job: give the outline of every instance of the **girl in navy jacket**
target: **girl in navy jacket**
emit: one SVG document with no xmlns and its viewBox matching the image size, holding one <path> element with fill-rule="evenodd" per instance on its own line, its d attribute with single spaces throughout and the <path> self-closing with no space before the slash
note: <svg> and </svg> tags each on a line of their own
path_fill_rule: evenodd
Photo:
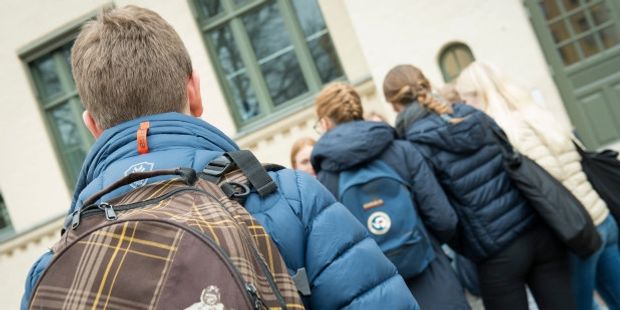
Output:
<svg viewBox="0 0 620 310">
<path fill-rule="evenodd" d="M 498 145 L 480 120 L 485 118 L 487 125 L 496 126 L 494 121 L 482 112 L 463 104 L 447 105 L 432 95 L 430 83 L 419 69 L 410 65 L 401 65 L 392 69 L 385 78 L 383 87 L 386 98 L 398 113 L 396 128 L 399 134 L 417 146 L 430 165 L 459 217 L 458 229 L 450 244 L 459 252 L 477 263 L 482 295 L 486 309 L 528 309 L 525 284 L 530 287 L 540 309 L 576 309 L 572 298 L 565 298 L 571 294 L 566 249 L 547 227 L 541 224 L 533 210 L 527 203 L 504 170 L 502 156 Z"/>
</svg>

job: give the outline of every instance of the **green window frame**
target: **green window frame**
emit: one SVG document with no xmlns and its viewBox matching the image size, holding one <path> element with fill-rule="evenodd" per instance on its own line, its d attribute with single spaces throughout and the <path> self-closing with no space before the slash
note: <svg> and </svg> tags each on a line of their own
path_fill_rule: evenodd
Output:
<svg viewBox="0 0 620 310">
<path fill-rule="evenodd" d="M 14 233 L 14 229 L 3 198 L 2 194 L 0 192 L 0 237 L 10 235 Z"/>
<path fill-rule="evenodd" d="M 320 91 L 323 85 L 332 81 L 346 79 L 337 54 L 319 7 L 317 0 L 189 0 L 211 60 L 214 66 L 220 84 L 238 129 L 250 130 L 271 121 L 278 115 L 283 116 L 311 104 L 313 95 Z"/>
<path fill-rule="evenodd" d="M 475 60 L 474 56 L 470 48 L 464 43 L 457 42 L 449 44 L 443 48 L 439 54 L 439 65 L 445 82 L 448 83 L 453 81 L 461 72 L 464 69 Z"/>
<path fill-rule="evenodd" d="M 62 35 L 52 33 L 49 38 L 34 43 L 30 46 L 20 55 L 25 66 L 35 94 L 41 114 L 53 144 L 57 158 L 62 168 L 67 187 L 71 189 L 75 184 L 85 157 L 90 147 L 94 143 L 94 139 L 83 124 L 82 117 L 83 108 L 71 72 L 70 55 L 73 42 L 79 30 L 79 26 L 88 18 L 85 18 L 71 27 L 62 30 Z"/>
</svg>

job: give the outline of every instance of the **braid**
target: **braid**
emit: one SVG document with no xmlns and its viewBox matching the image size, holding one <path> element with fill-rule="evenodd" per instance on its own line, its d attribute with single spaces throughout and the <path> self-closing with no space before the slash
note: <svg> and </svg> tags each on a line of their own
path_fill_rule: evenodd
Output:
<svg viewBox="0 0 620 310">
<path fill-rule="evenodd" d="M 442 115 L 447 114 L 451 114 L 453 111 L 452 107 L 437 100 L 431 93 L 431 86 L 429 81 L 423 74 L 420 69 L 410 65 L 399 65 L 389 71 L 384 81 L 383 88 L 385 97 L 387 101 L 393 104 L 408 105 L 415 101 L 432 112 Z M 462 119 L 452 119 L 451 122 L 456 123 L 462 121 Z"/>
<path fill-rule="evenodd" d="M 359 120 L 363 120 L 363 109 L 360 96 L 351 85 L 339 82 L 328 85 L 318 95 L 315 104 L 318 118 L 328 117 L 333 121 L 338 124 L 351 121 Z"/>
</svg>

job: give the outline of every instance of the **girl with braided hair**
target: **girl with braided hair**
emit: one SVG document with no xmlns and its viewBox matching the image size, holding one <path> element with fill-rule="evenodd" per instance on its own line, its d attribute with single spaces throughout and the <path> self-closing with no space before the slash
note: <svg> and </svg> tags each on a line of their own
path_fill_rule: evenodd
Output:
<svg viewBox="0 0 620 310">
<path fill-rule="evenodd" d="M 364 113 L 360 96 L 351 85 L 344 83 L 335 83 L 325 87 L 316 98 L 315 105 L 318 119 L 317 126 L 323 134 L 314 147 L 311 160 L 318 178 L 367 228 L 386 254 L 396 265 L 422 309 L 470 309 L 461 286 L 445 255 L 439 245 L 452 237 L 456 228 L 456 215 L 432 173 L 418 150 L 407 141 L 397 140 L 395 129 L 385 122 L 363 121 Z M 378 199 L 362 205 L 348 205 L 343 192 L 351 174 L 361 173 L 371 168 L 383 167 L 406 184 L 403 199 L 391 202 Z M 415 257 L 412 262 L 419 269 L 414 272 L 399 263 L 389 253 L 408 252 Z M 398 230 L 400 240 L 409 235 L 416 237 L 393 248 L 394 240 L 387 236 L 394 235 Z M 406 216 L 415 217 L 417 225 L 410 229 L 406 224 L 399 226 Z M 368 181 L 361 186 L 381 187 L 366 175 Z M 378 192 L 399 190 L 395 184 L 390 183 L 394 188 L 378 188 Z M 388 205 L 392 207 L 395 213 L 383 209 Z M 369 218 L 360 218 L 361 213 Z M 378 166 L 378 161 L 386 166 Z"/>
<path fill-rule="evenodd" d="M 399 65 L 389 71 L 383 83 L 384 96 L 397 113 L 396 127 L 400 136 L 408 140 L 419 149 L 433 170 L 458 216 L 458 230 L 449 243 L 456 251 L 474 261 L 477 266 L 482 296 L 486 310 L 503 309 L 528 310 L 528 303 L 525 286 L 528 285 L 541 309 L 576 309 L 574 298 L 567 298 L 571 293 L 566 249 L 547 227 L 538 220 L 535 212 L 527 203 L 504 170 L 501 150 L 485 126 L 498 126 L 493 120 L 481 111 L 461 103 L 449 105 L 433 94 L 429 81 L 419 69 L 410 65 Z"/>
</svg>

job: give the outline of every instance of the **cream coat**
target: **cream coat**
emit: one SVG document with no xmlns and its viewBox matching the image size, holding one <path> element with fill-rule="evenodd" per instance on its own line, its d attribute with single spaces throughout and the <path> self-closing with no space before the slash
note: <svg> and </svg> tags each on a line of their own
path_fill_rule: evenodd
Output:
<svg viewBox="0 0 620 310">
<path fill-rule="evenodd" d="M 594 189 L 588 180 L 581 166 L 581 158 L 575 147 L 570 139 L 564 139 L 563 142 L 557 142 L 552 145 L 544 139 L 541 133 L 528 123 L 525 119 L 528 113 L 524 112 L 520 113 L 521 117 L 515 117 L 514 122 L 515 128 L 511 130 L 505 128 L 512 144 L 518 151 L 532 159 L 565 185 L 581 202 L 587 210 L 591 217 L 595 225 L 601 224 L 610 213 L 605 203 Z M 540 111 L 528 111 L 531 113 L 540 113 Z"/>
</svg>

